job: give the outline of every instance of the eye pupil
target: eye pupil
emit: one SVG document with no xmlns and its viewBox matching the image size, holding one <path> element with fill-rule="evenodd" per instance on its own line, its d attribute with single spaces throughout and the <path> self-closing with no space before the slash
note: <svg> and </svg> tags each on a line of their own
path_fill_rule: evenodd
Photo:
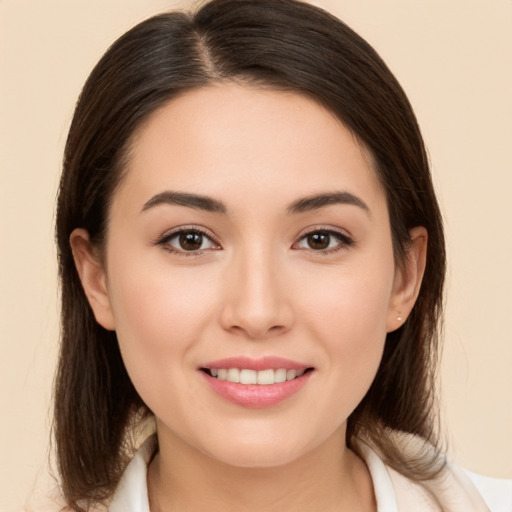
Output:
<svg viewBox="0 0 512 512">
<path fill-rule="evenodd" d="M 328 248 L 330 243 L 330 234 L 317 232 L 312 234 L 308 235 L 307 239 L 309 247 L 312 249 L 320 250 Z"/>
<path fill-rule="evenodd" d="M 190 251 L 197 250 L 201 248 L 203 241 L 203 236 L 201 233 L 193 232 L 185 232 L 180 234 L 179 238 L 179 242 L 180 246 L 183 250 Z"/>
</svg>

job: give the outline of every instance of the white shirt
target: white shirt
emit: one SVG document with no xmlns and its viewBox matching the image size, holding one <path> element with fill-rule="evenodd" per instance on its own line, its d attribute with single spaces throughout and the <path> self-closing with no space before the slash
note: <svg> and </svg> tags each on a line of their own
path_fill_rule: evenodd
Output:
<svg viewBox="0 0 512 512">
<path fill-rule="evenodd" d="M 378 512 L 512 512 L 512 480 L 490 478 L 465 471 L 450 463 L 440 477 L 434 480 L 421 483 L 412 481 L 384 464 L 380 457 L 366 443 L 360 446 L 364 461 L 368 467 L 373 483 Z M 156 447 L 156 437 L 152 436 L 143 444 L 127 467 L 109 506 L 109 512 L 150 512 L 147 487 L 147 467 Z"/>
</svg>

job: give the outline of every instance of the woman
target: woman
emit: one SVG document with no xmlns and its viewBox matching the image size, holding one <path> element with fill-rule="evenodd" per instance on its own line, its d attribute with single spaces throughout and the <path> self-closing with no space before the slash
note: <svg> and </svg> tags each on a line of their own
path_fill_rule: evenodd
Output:
<svg viewBox="0 0 512 512">
<path fill-rule="evenodd" d="M 192 16 L 172 12 L 144 22 L 119 39 L 96 66 L 83 89 L 68 137 L 58 205 L 57 227 L 62 295 L 62 345 L 55 397 L 55 433 L 63 492 L 68 508 L 83 511 L 104 503 L 113 511 L 228 509 L 261 510 L 488 510 L 492 499 L 511 510 L 508 482 L 472 480 L 444 460 L 438 438 L 434 386 L 445 261 L 442 225 L 419 128 L 402 89 L 372 48 L 341 22 L 317 8 L 289 0 L 213 0 Z M 154 416 L 157 435 L 149 438 L 126 467 L 140 422 Z M 482 496 L 477 487 L 494 486 Z"/>
</svg>

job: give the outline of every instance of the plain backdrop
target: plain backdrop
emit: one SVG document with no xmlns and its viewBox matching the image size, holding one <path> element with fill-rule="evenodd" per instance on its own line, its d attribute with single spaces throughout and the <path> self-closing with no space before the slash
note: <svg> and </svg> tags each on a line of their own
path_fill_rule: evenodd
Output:
<svg viewBox="0 0 512 512">
<path fill-rule="evenodd" d="M 426 140 L 445 221 L 449 253 L 448 295 L 442 385 L 443 417 L 452 456 L 469 469 L 491 475 L 512 477 L 512 246 L 512 0 L 327 0 L 313 2 L 330 9 L 374 45 L 402 83 L 415 109 Z M 139 0 L 0 0 L 0 400 L 0 510 L 20 508 L 33 487 L 50 481 L 45 468 L 49 450 L 50 398 L 58 339 L 58 315 L 55 252 L 53 240 L 54 204 L 64 142 L 77 96 L 86 77 L 103 52 L 122 33 L 142 19 L 162 11 L 190 5 L 190 1 Z"/>
</svg>

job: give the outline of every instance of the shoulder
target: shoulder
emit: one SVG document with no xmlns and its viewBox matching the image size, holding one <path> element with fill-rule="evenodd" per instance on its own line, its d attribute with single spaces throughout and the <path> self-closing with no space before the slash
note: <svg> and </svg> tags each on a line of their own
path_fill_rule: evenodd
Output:
<svg viewBox="0 0 512 512">
<path fill-rule="evenodd" d="M 112 498 L 103 504 L 98 504 L 88 512 L 149 512 L 149 503 L 147 493 L 147 467 L 157 446 L 157 440 L 155 435 L 148 438 L 138 449 L 127 466 Z M 57 486 L 51 489 L 46 489 L 41 493 L 34 493 L 24 509 L 12 512 L 74 512 L 67 505 Z"/>
<path fill-rule="evenodd" d="M 109 505 L 109 512 L 149 512 L 149 503 L 147 485 L 147 468 L 157 448 L 157 439 L 156 435 L 152 435 L 147 439 L 137 451 L 125 470 L 116 490 Z"/>
<path fill-rule="evenodd" d="M 493 512 L 500 512 L 504 511 L 508 512 L 512 512 L 512 479 L 494 478 L 477 474 L 464 469 L 465 473 L 486 502 L 489 509 Z"/>
<path fill-rule="evenodd" d="M 487 477 L 467 471 L 448 461 L 436 477 L 428 480 L 418 481 L 408 478 L 384 463 L 378 452 L 364 442 L 358 442 L 359 449 L 371 473 L 379 512 L 392 512 L 406 510 L 413 510 L 417 512 L 512 512 L 512 480 Z M 408 435 L 406 440 L 408 446 L 404 446 L 404 454 L 413 454 L 418 455 L 421 445 L 425 446 L 423 441 Z"/>
<path fill-rule="evenodd" d="M 386 466 L 395 489 L 398 505 L 398 510 L 419 510 L 416 503 L 420 502 L 425 504 L 425 511 L 476 512 L 512 512 L 512 480 L 492 478 L 471 473 L 453 464 L 448 464 L 439 476 L 434 479 L 421 482 L 415 482 Z"/>
</svg>

